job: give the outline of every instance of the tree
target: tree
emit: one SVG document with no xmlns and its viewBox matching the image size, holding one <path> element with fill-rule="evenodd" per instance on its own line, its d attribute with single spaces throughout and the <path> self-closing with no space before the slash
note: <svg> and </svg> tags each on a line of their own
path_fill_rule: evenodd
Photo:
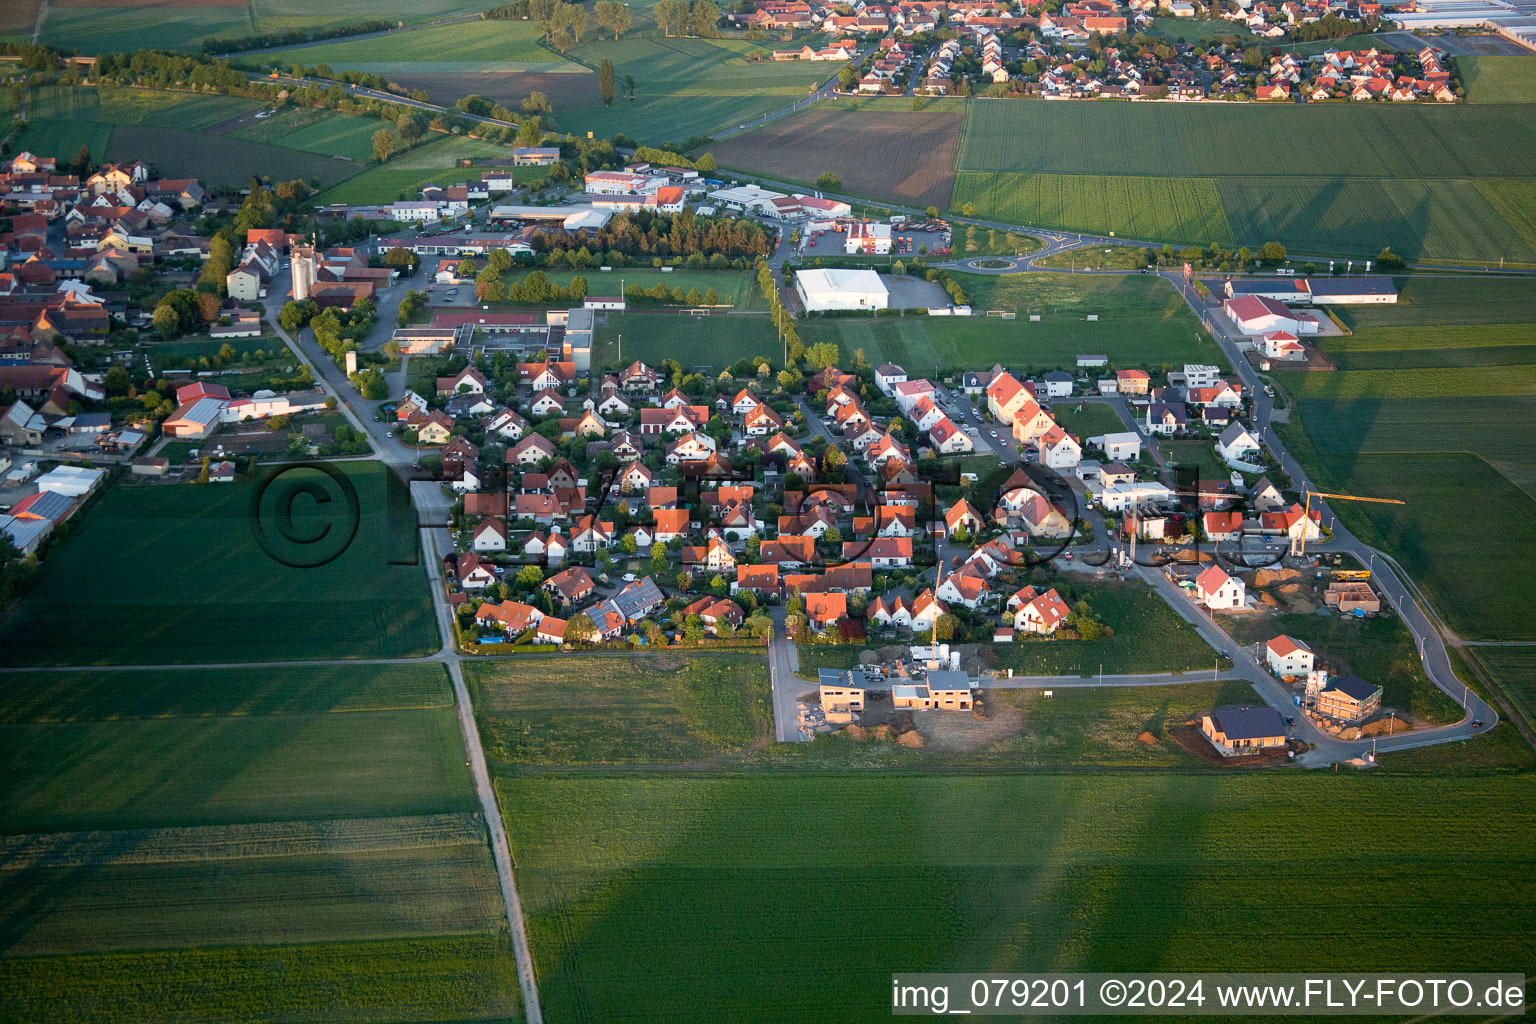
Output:
<svg viewBox="0 0 1536 1024">
<path fill-rule="evenodd" d="M 690 11 L 689 4 L 684 0 L 657 0 L 652 10 L 652 15 L 663 30 L 665 35 L 672 35 L 674 29 L 682 30 L 686 28 L 687 21 Z"/>
<path fill-rule="evenodd" d="M 611 29 L 616 40 L 629 27 L 631 19 L 630 11 L 627 5 L 619 0 L 598 0 L 594 9 L 596 23 L 599 27 Z"/>
<path fill-rule="evenodd" d="M 547 40 L 553 28 L 554 12 L 559 0 L 529 0 L 528 7 L 529 17 L 543 28 Z"/>
<path fill-rule="evenodd" d="M 839 89 L 844 92 L 852 91 L 853 86 L 856 80 L 856 75 L 851 66 L 845 66 L 839 72 L 837 78 Z"/>
<path fill-rule="evenodd" d="M 531 589 L 539 586 L 543 580 L 543 573 L 539 566 L 531 564 L 520 569 L 515 578 L 517 583 L 526 588 Z"/>
<path fill-rule="evenodd" d="M 831 172 L 823 172 L 816 180 L 816 184 L 819 189 L 830 191 L 839 191 L 843 187 L 839 177 L 835 174 Z"/>
<path fill-rule="evenodd" d="M 695 169 L 701 173 L 714 173 L 717 169 L 717 164 L 715 159 L 711 153 L 706 152 L 699 157 L 694 163 Z"/>
<path fill-rule="evenodd" d="M 382 128 L 373 133 L 372 140 L 373 153 L 376 160 L 381 163 L 386 162 L 393 154 L 397 146 L 397 137 L 388 129 Z"/>
<path fill-rule="evenodd" d="M 935 206 L 930 205 L 926 210 L 924 215 L 931 220 L 937 220 L 940 215 L 939 209 Z"/>
<path fill-rule="evenodd" d="M 604 58 L 601 62 L 599 68 L 599 79 L 600 93 L 605 106 L 611 106 L 614 97 L 615 85 L 615 78 L 614 65 L 610 59 Z"/>
<path fill-rule="evenodd" d="M 1262 256 L 1265 261 L 1271 263 L 1281 263 L 1287 259 L 1287 251 L 1284 245 L 1276 241 L 1270 241 L 1265 243 L 1262 249 Z"/>
<path fill-rule="evenodd" d="M 935 636 L 941 642 L 947 642 L 953 640 L 959 625 L 959 619 L 952 613 L 943 613 L 935 621 Z"/>
<path fill-rule="evenodd" d="M 412 111 L 400 114 L 396 121 L 396 132 L 401 141 L 407 145 L 411 145 L 419 141 L 425 136 L 427 129 L 427 118 L 420 111 Z"/>
<path fill-rule="evenodd" d="M 539 116 L 530 116 L 523 119 L 516 136 L 517 143 L 522 146 L 533 146 L 542 140 L 544 131 Z"/>
<path fill-rule="evenodd" d="M 162 303 L 155 308 L 152 318 L 153 324 L 158 334 L 164 339 L 173 339 L 180 336 L 181 332 L 180 320 L 174 308 Z"/>
<path fill-rule="evenodd" d="M 104 379 L 104 386 L 108 394 L 116 396 L 126 394 L 131 386 L 131 382 L 127 370 L 121 366 L 113 366 L 107 372 Z"/>
<path fill-rule="evenodd" d="M 692 0 L 689 13 L 689 26 L 693 34 L 701 37 L 712 38 L 718 35 L 718 25 L 721 15 L 718 5 L 712 0 Z"/>
<path fill-rule="evenodd" d="M 597 641 L 599 636 L 595 626 L 589 616 L 584 613 L 577 613 L 568 619 L 566 628 L 565 637 L 567 643 L 592 643 Z"/>
</svg>

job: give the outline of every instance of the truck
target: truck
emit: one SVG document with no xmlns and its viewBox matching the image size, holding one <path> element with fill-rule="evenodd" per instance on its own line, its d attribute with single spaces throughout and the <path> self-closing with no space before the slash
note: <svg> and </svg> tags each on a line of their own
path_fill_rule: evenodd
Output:
<svg viewBox="0 0 1536 1024">
<path fill-rule="evenodd" d="M 905 224 L 908 218 L 904 215 L 894 214 L 889 217 L 889 222 L 892 224 Z"/>
</svg>

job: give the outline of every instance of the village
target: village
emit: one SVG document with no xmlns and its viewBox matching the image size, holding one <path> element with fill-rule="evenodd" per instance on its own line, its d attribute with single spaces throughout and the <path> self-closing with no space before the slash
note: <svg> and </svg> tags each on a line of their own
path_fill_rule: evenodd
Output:
<svg viewBox="0 0 1536 1024">
<path fill-rule="evenodd" d="M 1249 587 L 1268 565 L 1316 566 L 1329 530 L 1269 454 L 1249 390 L 1219 366 L 1114 367 L 1104 355 L 1078 354 L 1074 365 L 1025 375 L 999 365 L 922 378 L 895 364 L 782 368 L 763 355 L 705 375 L 675 362 L 597 362 L 607 318 L 647 293 L 557 289 L 568 307 L 538 311 L 476 309 L 505 270 L 634 213 L 676 214 L 693 202 L 702 216 L 744 217 L 810 247 L 829 233 L 833 251 L 877 256 L 909 251 L 915 226 L 859 220 L 846 203 L 705 179 L 695 171 L 644 164 L 590 173 L 575 206 L 511 206 L 494 200 L 510 179 L 427 187 L 421 200 L 377 209 L 378 221 L 454 224 L 365 245 L 326 245 L 279 229 L 249 228 L 242 249 L 178 231 L 186 210 L 215 204 L 193 182 L 152 180 L 145 165 L 107 166 L 82 179 L 54 173 L 49 161 L 25 153 L 9 165 L 11 195 L 32 208 L 14 218 L 2 313 L 10 319 L 0 432 L 11 448 L 4 530 L 21 555 L 33 554 L 119 466 L 135 481 L 230 483 L 250 471 L 256 457 L 331 456 L 369 450 L 361 434 L 336 421 L 337 400 L 305 370 L 304 389 L 236 391 L 250 370 L 160 370 L 161 384 L 125 404 L 123 362 L 145 357 L 107 342 L 125 320 L 173 337 L 181 325 L 164 301 L 151 316 L 102 297 L 158 261 L 220 269 L 224 288 L 192 293 L 209 341 L 257 338 L 308 324 L 354 386 L 381 387 L 392 366 L 414 383 L 399 394 L 372 391 L 392 444 L 403 446 L 450 500 L 455 548 L 441 565 L 464 650 L 483 653 L 554 647 L 762 645 L 777 637 L 815 646 L 910 642 L 912 656 L 865 668 L 867 686 L 828 677 L 804 713 L 803 736 L 858 722 L 865 704 L 889 699 L 905 710 L 974 711 L 989 683 L 1014 676 L 974 652 L 1009 645 L 1087 642 L 1114 632 L 1088 605 L 1064 597 L 1078 579 L 1127 580 L 1156 563 L 1183 618 L 1267 614 Z M 1255 365 L 1308 358 L 1308 339 L 1331 324 L 1328 306 L 1396 301 L 1389 278 L 1227 278 L 1223 309 Z M 1355 735 L 1383 715 L 1380 687 L 1328 669 L 1304 644 L 1277 635 L 1261 659 L 1307 714 L 1336 736 Z M 783 296 L 805 312 L 854 310 L 969 315 L 940 284 L 853 268 L 797 270 Z M 1226 755 L 1284 749 L 1295 717 L 1231 711 L 1207 719 L 1202 732 Z M 427 279 L 381 351 L 348 343 L 372 327 L 378 300 L 417 273 Z M 1378 615 L 1382 607 L 1365 576 L 1338 570 L 1324 602 L 1339 615 Z M 1052 412 L 1098 405 L 1123 428 L 1091 434 L 1063 429 Z M 1222 473 L 1179 465 L 1190 443 L 1206 445 Z M 91 374 L 79 371 L 63 349 L 94 354 Z M 83 461 L 38 473 L 49 459 Z"/>
<path fill-rule="evenodd" d="M 857 61 L 839 77 L 841 90 L 850 94 L 929 96 L 1034 96 L 1048 99 L 1213 100 L 1270 102 L 1377 101 L 1457 102 L 1461 87 L 1444 55 L 1428 44 L 1410 52 L 1334 49 L 1310 57 L 1263 45 L 1267 41 L 1281 42 L 1296 30 L 1326 25 L 1337 36 L 1370 29 L 1382 16 L 1380 4 L 1335 2 L 1207 5 L 1186 0 L 1083 0 L 1060 5 L 953 2 L 816 6 L 801 2 L 760 2 L 745 24 L 789 38 L 810 37 L 799 49 L 773 49 L 774 61 Z M 1241 28 L 1247 43 L 1234 32 L 1190 39 L 1147 33 L 1156 18 L 1187 19 L 1207 26 L 1223 20 Z"/>
</svg>

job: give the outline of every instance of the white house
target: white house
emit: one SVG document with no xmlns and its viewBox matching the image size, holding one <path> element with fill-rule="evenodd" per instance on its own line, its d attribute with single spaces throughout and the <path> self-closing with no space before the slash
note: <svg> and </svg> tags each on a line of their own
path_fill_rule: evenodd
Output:
<svg viewBox="0 0 1536 1024">
<path fill-rule="evenodd" d="M 1255 295 L 1243 295 L 1236 298 L 1226 299 L 1223 303 L 1224 310 L 1244 335 L 1257 336 L 1276 331 L 1284 331 L 1297 335 L 1312 335 L 1318 333 L 1319 323 L 1315 315 L 1294 312 L 1282 303 L 1274 299 Z"/>
<path fill-rule="evenodd" d="M 909 379 L 906 371 L 897 365 L 887 363 L 875 368 L 875 382 L 878 388 L 889 397 L 894 397 L 896 384 L 905 382 Z"/>
<path fill-rule="evenodd" d="M 1041 379 L 1046 397 L 1057 398 L 1071 396 L 1074 385 L 1074 379 L 1072 374 L 1062 371 L 1052 371 L 1044 374 Z"/>
<path fill-rule="evenodd" d="M 1216 452 L 1230 465 L 1237 463 L 1250 463 L 1259 456 L 1262 450 L 1262 445 L 1258 438 L 1237 422 L 1232 422 L 1223 432 L 1215 443 Z"/>
<path fill-rule="evenodd" d="M 1041 464 L 1053 470 L 1062 470 L 1074 468 L 1081 460 L 1081 449 L 1077 441 L 1058 426 L 1054 427 L 1038 438 L 1036 444 L 1039 451 Z"/>
<path fill-rule="evenodd" d="M 1201 602 L 1213 610 L 1239 609 L 1245 606 L 1245 586 L 1241 579 L 1229 575 L 1218 566 L 1213 564 L 1203 571 L 1196 580 L 1196 593 Z"/>
<path fill-rule="evenodd" d="M 1267 665 L 1276 676 L 1300 676 L 1312 671 L 1315 661 L 1314 652 L 1304 643 L 1284 635 L 1279 635 L 1266 644 L 1265 656 Z"/>
<path fill-rule="evenodd" d="M 1109 461 L 1127 463 L 1135 461 L 1139 458 L 1141 450 L 1141 440 L 1137 433 L 1128 431 L 1101 435 L 1097 437 L 1089 439 L 1089 443 L 1098 446 Z"/>
</svg>

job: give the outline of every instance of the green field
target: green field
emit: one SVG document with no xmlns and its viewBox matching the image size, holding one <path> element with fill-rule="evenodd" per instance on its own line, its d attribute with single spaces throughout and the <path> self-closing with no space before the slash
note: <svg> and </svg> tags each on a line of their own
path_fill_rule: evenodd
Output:
<svg viewBox="0 0 1536 1024">
<path fill-rule="evenodd" d="M 24 672 L 0 674 L 0 987 L 6 1020 L 291 1020 L 294 994 L 274 991 L 276 977 L 289 989 L 348 1001 L 341 1019 L 506 1019 L 519 1013 L 502 901 L 468 771 L 451 686 L 441 665 L 398 665 L 279 669 Z M 443 992 L 446 970 L 466 995 Z"/>
<path fill-rule="evenodd" d="M 139 50 L 196 49 L 204 38 L 242 36 L 253 32 L 247 6 L 176 6 L 160 5 L 64 6 L 50 3 L 40 42 L 85 54 L 127 53 Z"/>
<path fill-rule="evenodd" d="M 358 492 L 360 519 L 355 540 L 338 558 L 316 569 L 289 568 L 274 561 L 256 544 L 249 508 L 255 484 L 117 487 L 104 494 L 64 542 L 52 551 L 37 583 L 0 627 L 0 662 L 11 665 L 208 663 L 406 656 L 437 650 L 438 635 L 419 566 L 389 564 L 391 535 L 385 521 L 384 470 L 377 463 L 353 462 L 341 467 Z M 329 506 L 314 506 L 301 499 L 294 506 L 299 529 L 346 528 L 346 514 L 337 489 Z M 95 581 L 89 619 L 79 616 L 81 579 Z"/>
<path fill-rule="evenodd" d="M 385 164 L 373 166 L 316 196 L 316 204 L 337 203 L 357 204 L 386 203 L 403 198 L 418 199 L 420 187 L 428 183 L 452 184 L 464 181 L 468 177 L 478 178 L 480 172 L 459 166 L 459 161 L 508 156 L 508 148 L 466 137 L 442 137 L 398 155 Z"/>
<path fill-rule="evenodd" d="M 1276 239 L 1295 252 L 1369 257 L 1386 245 L 1407 258 L 1536 263 L 1536 228 L 1529 213 L 1536 148 L 1523 128 L 1524 106 L 1499 102 L 1436 109 L 1423 105 L 1326 104 L 1261 106 L 1217 104 L 1033 103 L 975 99 L 969 106 L 956 165 L 955 209 L 971 202 L 983 216 L 1014 222 L 1169 241 L 1252 245 Z M 1491 88 L 1521 92 L 1520 72 L 1495 72 Z M 1316 160 L 1316 138 L 1331 139 L 1328 160 Z"/>
<path fill-rule="evenodd" d="M 1536 719 L 1536 647 L 1483 647 L 1476 650 L 1476 657 L 1486 665 L 1495 675 L 1511 700 L 1528 721 Z"/>
<path fill-rule="evenodd" d="M 486 6 L 478 0 L 332 0 L 319 9 L 307 0 L 251 0 L 251 17 L 257 29 L 264 32 L 295 28 L 311 28 L 335 25 L 352 25 L 373 19 L 388 18 L 409 25 L 438 18 L 481 13 Z"/>
<path fill-rule="evenodd" d="M 1529 307 L 1529 283 L 1512 279 L 1411 278 L 1404 281 L 1398 304 L 1339 308 L 1353 334 L 1319 342 L 1341 369 L 1334 373 L 1282 374 L 1280 383 L 1299 400 L 1295 409 L 1306 433 L 1288 427 L 1286 436 L 1326 490 L 1397 497 L 1410 503 L 1402 509 L 1341 503 L 1334 509 L 1351 529 L 1391 553 L 1430 592 L 1440 613 L 1466 638 L 1534 638 L 1516 565 L 1536 554 L 1536 447 L 1528 427 L 1536 404 L 1536 316 Z M 1477 528 L 1467 529 L 1469 501 L 1478 508 Z M 1487 544 L 1496 543 L 1501 554 L 1489 558 Z"/>
<path fill-rule="evenodd" d="M 326 156 L 341 156 L 362 163 L 370 163 L 373 157 L 372 136 L 383 124 L 378 119 L 336 114 L 313 108 L 294 107 L 283 110 L 271 117 L 245 125 L 230 133 L 231 137 L 253 142 L 265 143 Z"/>
<path fill-rule="evenodd" d="M 48 85 L 28 89 L 27 104 L 29 117 L 78 121 L 116 125 L 142 125 L 199 130 L 259 108 L 257 101 L 240 97 L 124 87 L 75 87 Z"/>
<path fill-rule="evenodd" d="M 891 362 L 926 373 L 930 367 L 973 367 L 997 362 L 1029 372 L 1060 367 L 1074 368 L 1078 353 L 1103 353 L 1118 367 L 1176 365 L 1186 362 L 1225 363 L 1174 288 L 1155 276 L 1087 276 L 1031 273 L 996 275 L 956 275 L 975 313 L 971 318 L 922 316 L 814 319 L 803 322 L 799 333 L 807 344 L 824 341 L 838 342 L 848 359 L 860 348 L 871 363 Z M 1011 310 L 1018 315 L 1011 322 L 982 315 L 988 310 Z M 1040 314 L 1041 322 L 1030 322 L 1030 314 Z"/>
<path fill-rule="evenodd" d="M 534 22 L 497 20 L 444 26 L 369 38 L 324 42 L 295 49 L 253 55 L 250 59 L 265 65 L 289 67 L 298 62 L 310 67 L 325 63 L 339 71 L 359 71 L 388 76 L 414 71 L 421 73 L 469 73 L 546 71 L 561 64 L 578 71 L 579 67 L 569 64 L 554 50 L 543 45 L 541 28 Z"/>
<path fill-rule="evenodd" d="M 622 361 L 625 365 L 637 359 L 656 365 L 666 358 L 676 359 L 687 368 L 710 367 L 715 374 L 741 358 L 768 357 L 777 367 L 784 364 L 778 333 L 767 316 L 716 315 L 699 317 L 669 312 L 607 314 L 607 324 L 596 329 L 593 347 L 593 366 L 617 368 L 621 362 L 620 339 L 622 335 Z M 809 339 L 803 331 L 802 336 L 809 345 Z"/>
<path fill-rule="evenodd" d="M 317 179 L 323 187 L 357 173 L 359 165 L 353 162 L 202 132 L 150 126 L 118 126 L 113 129 L 107 152 L 107 159 L 118 161 L 141 159 L 154 164 L 162 174 L 197 178 L 212 186 L 245 185 L 253 175 L 278 180 Z"/>
<path fill-rule="evenodd" d="M 567 55 L 594 70 L 604 58 L 612 60 L 621 86 L 619 96 L 609 108 L 587 90 L 570 106 L 552 94 L 556 118 L 562 129 L 582 134 L 591 130 L 600 138 L 624 132 L 645 144 L 728 130 L 764 114 L 783 109 L 837 73 L 837 66 L 783 62 L 749 62 L 744 56 L 766 45 L 738 39 L 715 40 L 626 36 L 619 40 L 597 39 L 595 33 Z M 630 100 L 622 84 L 626 75 L 636 78 L 635 100 Z"/>
<path fill-rule="evenodd" d="M 1456 68 L 1466 89 L 1468 101 L 1476 103 L 1536 103 L 1536 63 L 1523 56 L 1460 56 L 1455 59 Z"/>
<path fill-rule="evenodd" d="M 1168 39 L 1195 43 L 1208 39 L 1235 37 L 1246 42 L 1254 38 L 1247 26 L 1222 19 L 1207 19 L 1167 17 L 1156 17 L 1150 27 L 1150 32 Z"/>
<path fill-rule="evenodd" d="M 1051 416 L 1066 431 L 1082 440 L 1088 437 L 1124 431 L 1126 427 L 1111 405 L 1101 402 L 1077 402 L 1071 398 L 1057 400 L 1053 405 Z"/>
<path fill-rule="evenodd" d="M 488 756 L 513 764 L 598 764 L 695 761 L 730 753 L 773 735 L 767 662 L 760 653 L 729 657 L 660 657 L 519 659 L 515 662 L 473 662 L 465 670 Z"/>
<path fill-rule="evenodd" d="M 665 272 L 658 268 L 642 267 L 627 267 L 605 272 L 590 268 L 580 271 L 544 271 L 551 283 L 566 286 L 578 274 L 587 280 L 589 296 L 618 296 L 620 292 L 636 286 L 647 289 L 661 283 L 669 288 L 680 288 L 686 293 L 696 289 L 701 295 L 713 288 L 722 303 L 742 310 L 767 310 L 753 272 L 728 270 L 715 271 L 680 268 Z M 671 303 L 670 297 L 664 304 L 661 300 L 633 299 L 632 308 L 640 312 L 663 308 Z M 505 279 L 510 282 L 522 279 L 523 275 L 514 272 Z"/>
<path fill-rule="evenodd" d="M 552 1019 L 711 1021 L 871 1021 L 888 1019 L 892 970 L 1328 970 L 1435 970 L 1452 961 L 1469 969 L 1506 969 L 1536 957 L 1528 840 L 1536 819 L 1527 779 L 1341 775 L 1284 771 L 1229 776 L 1113 773 L 1015 776 L 818 775 L 699 778 L 548 776 L 503 779 L 499 785 L 540 975 L 541 1002 Z M 818 985 L 804 984 L 810 962 L 820 966 Z"/>
<path fill-rule="evenodd" d="M 1163 238 L 1230 245 L 1234 238 L 1215 183 L 1207 178 L 1156 178 L 1125 176 L 988 173 L 963 171 L 957 175 L 952 209 L 974 208 L 974 215 L 984 219 L 1143 239 Z"/>
</svg>

